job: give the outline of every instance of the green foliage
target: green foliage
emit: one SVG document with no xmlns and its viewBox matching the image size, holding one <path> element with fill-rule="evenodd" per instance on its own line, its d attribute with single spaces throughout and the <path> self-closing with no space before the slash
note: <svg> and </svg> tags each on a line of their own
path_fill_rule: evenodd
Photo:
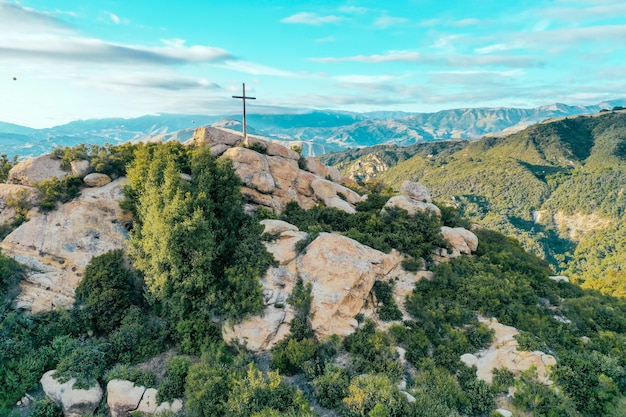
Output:
<svg viewBox="0 0 626 417">
<path fill-rule="evenodd" d="M 304 284 L 301 278 L 298 278 L 291 295 L 287 299 L 288 303 L 294 308 L 295 314 L 290 326 L 292 337 L 297 340 L 312 338 L 314 334 L 310 326 L 308 319 L 311 307 L 312 297 L 311 293 L 312 289 L 311 283 Z"/>
<path fill-rule="evenodd" d="M 342 415 L 346 417 L 358 417 L 372 415 L 368 413 L 375 411 L 380 416 L 384 409 L 387 414 L 381 415 L 396 416 L 410 415 L 409 410 L 408 401 L 398 390 L 392 381 L 385 375 L 380 374 L 376 375 L 372 375 L 368 374 L 354 378 L 348 387 L 348 394 L 343 400 Z"/>
<path fill-rule="evenodd" d="M 184 394 L 185 384 L 185 379 L 188 373 L 190 365 L 190 360 L 188 357 L 174 356 L 167 365 L 166 379 L 160 384 L 157 394 L 157 403 L 170 402 L 177 398 L 182 398 Z"/>
<path fill-rule="evenodd" d="M 204 354 L 201 362 L 190 366 L 186 382 L 186 393 L 188 413 L 192 416 L 215 416 L 240 417 L 259 415 L 297 415 L 306 416 L 310 415 L 309 406 L 302 393 L 284 382 L 279 374 L 271 371 L 264 375 L 253 363 L 249 363 L 249 358 L 244 356 L 234 357 L 221 347 L 216 346 Z"/>
<path fill-rule="evenodd" d="M 288 203 L 281 219 L 297 226 L 303 231 L 318 232 L 328 232 L 332 231 L 341 232 L 345 235 L 363 244 L 387 253 L 394 248 L 416 259 L 421 258 L 429 259 L 431 251 L 436 246 L 446 246 L 440 234 L 441 224 L 438 217 L 429 213 L 419 213 L 412 217 L 404 210 L 392 208 L 381 214 L 378 205 L 373 202 L 378 198 L 372 195 L 372 205 L 360 206 L 360 209 L 367 209 L 372 211 L 360 211 L 355 214 L 349 214 L 334 208 L 317 206 L 307 210 L 302 209 L 294 202 Z"/>
<path fill-rule="evenodd" d="M 537 417 L 574 417 L 582 415 L 576 409 L 572 399 L 564 395 L 553 388 L 541 383 L 536 380 L 536 369 L 531 369 L 523 373 L 520 379 L 516 385 L 516 392 L 512 403 L 517 407 L 527 410 Z"/>
<path fill-rule="evenodd" d="M 11 161 L 6 154 L 0 154 L 0 183 L 5 183 L 8 177 L 8 174 L 12 167 L 18 163 L 18 155 L 14 156 Z"/>
<path fill-rule="evenodd" d="M 114 379 L 127 380 L 133 382 L 136 386 L 153 387 L 156 383 L 156 375 L 150 371 L 146 371 L 131 367 L 131 366 L 123 364 L 117 364 L 104 375 L 104 381 L 108 383 L 110 381 Z"/>
<path fill-rule="evenodd" d="M 134 289 L 135 275 L 126 267 L 123 250 L 114 250 L 102 255 L 92 258 L 85 271 L 85 275 L 76 289 L 76 301 L 75 308 L 84 310 L 83 314 L 87 316 L 93 324 L 94 330 L 100 334 L 108 333 L 117 328 L 131 305 L 140 302 L 139 296 Z"/>
<path fill-rule="evenodd" d="M 56 403 L 47 397 L 46 398 L 35 402 L 33 408 L 32 412 L 31 417 L 64 417 L 63 409 L 61 405 Z"/>
<path fill-rule="evenodd" d="M 398 360 L 398 355 L 392 344 L 392 338 L 386 333 L 376 330 L 374 323 L 367 318 L 364 325 L 355 332 L 344 339 L 344 348 L 351 354 L 350 367 L 353 372 L 357 374 L 364 373 L 376 373 L 385 374 L 387 378 L 393 381 L 399 380 L 402 372 L 402 368 Z"/>
<path fill-rule="evenodd" d="M 86 389 L 92 387 L 104 374 L 106 365 L 105 358 L 105 353 L 102 347 L 91 341 L 78 341 L 73 347 L 69 355 L 62 357 L 57 366 L 57 371 L 54 375 L 54 378 L 64 382 L 72 378 L 76 378 L 75 388 L 81 388 Z"/>
<path fill-rule="evenodd" d="M 262 226 L 244 214 L 239 180 L 229 161 L 215 158 L 208 148 L 199 148 L 191 152 L 179 144 L 168 144 L 139 148 L 128 172 L 129 183 L 127 207 L 136 212 L 137 220 L 131 234 L 130 251 L 136 268 L 143 272 L 151 297 L 162 304 L 174 321 L 195 321 L 208 323 L 215 319 L 239 320 L 249 314 L 258 313 L 263 308 L 259 278 L 274 260 L 261 243 Z M 180 172 L 191 172 L 193 180 L 189 183 L 180 177 Z"/>
<path fill-rule="evenodd" d="M 21 275 L 23 270 L 22 266 L 12 258 L 9 257 L 0 251 L 0 298 L 7 294 L 9 287 L 16 284 L 19 279 L 21 279 Z"/>
<path fill-rule="evenodd" d="M 320 404 L 324 407 L 332 409 L 338 408 L 342 404 L 342 400 L 348 395 L 348 388 L 350 381 L 349 376 L 345 370 L 336 366 L 328 365 L 324 370 L 323 374 L 314 379 L 313 383 L 315 390 L 315 397 Z"/>
<path fill-rule="evenodd" d="M 60 147 L 54 148 L 51 154 L 52 158 L 61 160 L 61 168 L 67 171 L 71 170 L 71 161 L 87 160 L 89 163 L 90 171 L 106 174 L 113 178 L 115 178 L 126 175 L 126 167 L 132 161 L 134 150 L 139 147 L 145 145 L 125 143 L 117 145 L 106 144 L 102 146 L 89 144 L 82 144 L 72 147 Z"/>
<path fill-rule="evenodd" d="M 378 302 L 383 304 L 378 309 L 378 313 L 381 320 L 386 321 L 400 320 L 402 318 L 402 314 L 397 305 L 393 297 L 393 282 L 375 281 L 374 284 L 373 289 L 376 295 Z"/>
<path fill-rule="evenodd" d="M 36 185 L 39 195 L 39 209 L 43 212 L 48 212 L 53 210 L 56 208 L 57 202 L 65 203 L 74 199 L 80 195 L 80 191 L 83 183 L 81 179 L 77 177 L 69 176 L 61 180 L 56 177 L 54 177 L 44 180 Z"/>
</svg>

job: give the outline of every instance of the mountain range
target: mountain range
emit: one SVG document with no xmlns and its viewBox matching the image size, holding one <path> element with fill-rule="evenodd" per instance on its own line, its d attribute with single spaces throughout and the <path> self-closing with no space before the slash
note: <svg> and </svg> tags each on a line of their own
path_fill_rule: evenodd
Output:
<svg viewBox="0 0 626 417">
<path fill-rule="evenodd" d="M 587 287 L 620 296 L 626 295 L 626 231 L 623 220 L 626 210 L 626 109 L 557 119 L 537 124 L 513 134 L 500 137 L 488 136 L 476 141 L 451 141 L 400 147 L 388 145 L 346 151 L 321 157 L 322 162 L 337 167 L 343 174 L 362 181 L 377 180 L 392 188 L 398 189 L 404 180 L 419 181 L 431 189 L 435 199 L 458 208 L 462 215 L 483 226 L 515 237 L 529 250 L 549 261 L 556 272 L 565 274 Z"/>
<path fill-rule="evenodd" d="M 511 133 L 547 119 L 597 112 L 601 110 L 626 105 L 626 98 L 603 102 L 590 106 L 555 104 L 528 109 L 518 108 L 470 108 L 447 110 L 431 113 L 414 113 L 382 111 L 365 113 L 314 110 L 280 114 L 248 114 L 248 132 L 270 138 L 276 142 L 289 145 L 294 143 L 303 147 L 305 156 L 314 156 L 346 149 L 384 144 L 392 144 L 404 146 L 424 142 L 458 139 L 477 139 L 487 134 L 502 134 Z M 133 140 L 144 141 L 188 140 L 197 126 L 217 124 L 235 130 L 241 130 L 240 115 L 212 115 L 158 114 L 127 119 L 116 118 L 81 120 L 50 128 L 38 129 L 0 122 L 0 140 L 3 154 L 10 156 L 18 155 L 22 158 L 41 155 L 58 146 L 72 146 L 82 143 L 96 144 L 117 143 Z"/>
</svg>

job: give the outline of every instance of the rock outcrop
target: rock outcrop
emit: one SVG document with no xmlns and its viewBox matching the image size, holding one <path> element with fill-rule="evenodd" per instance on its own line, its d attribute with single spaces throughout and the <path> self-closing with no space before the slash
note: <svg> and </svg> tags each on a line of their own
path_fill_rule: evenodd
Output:
<svg viewBox="0 0 626 417">
<path fill-rule="evenodd" d="M 24 202 L 27 206 L 31 206 L 35 204 L 37 199 L 37 193 L 35 188 L 27 186 L 12 184 L 0 184 L 0 224 L 13 221 L 17 215 L 17 211 L 15 207 L 11 207 L 9 203 L 12 200 L 16 201 L 23 198 Z"/>
<path fill-rule="evenodd" d="M 31 219 L 9 234 L 0 245 L 4 253 L 12 257 L 27 267 L 26 276 L 20 285 L 22 290 L 16 301 L 16 306 L 34 313 L 49 311 L 57 307 L 70 307 L 74 300 L 74 291 L 80 281 L 85 269 L 91 258 L 105 253 L 111 250 L 124 248 L 128 234 L 121 222 L 122 211 L 118 204 L 122 197 L 122 188 L 123 180 L 119 179 L 103 187 L 83 190 L 80 197 L 47 214 L 34 211 L 30 214 Z"/>
<path fill-rule="evenodd" d="M 100 173 L 92 173 L 87 175 L 82 179 L 87 187 L 101 187 L 111 182 L 112 180 L 108 175 Z"/>
<path fill-rule="evenodd" d="M 61 169 L 61 160 L 52 159 L 49 155 L 44 155 L 39 157 L 26 160 L 15 165 L 9 172 L 7 183 L 10 184 L 33 186 L 42 181 L 54 177 L 62 179 L 71 174 Z"/>
<path fill-rule="evenodd" d="M 515 337 L 520 332 L 513 327 L 507 326 L 499 323 L 494 319 L 489 320 L 480 320 L 487 324 L 489 328 L 494 330 L 495 334 L 491 345 L 488 349 L 472 354 L 465 354 L 461 356 L 461 359 L 467 366 L 477 366 L 477 377 L 487 383 L 491 383 L 493 378 L 493 369 L 507 369 L 518 376 L 532 366 L 536 368 L 539 381 L 545 384 L 550 384 L 549 376 L 550 368 L 556 364 L 556 360 L 553 356 L 540 351 L 536 351 L 530 352 L 517 350 L 518 343 Z"/>
<path fill-rule="evenodd" d="M 111 380 L 107 385 L 107 404 L 111 417 L 127 417 L 133 412 L 138 412 L 148 414 L 159 414 L 164 412 L 177 413 L 181 411 L 183 407 L 183 402 L 179 399 L 175 399 L 171 403 L 167 402 L 158 404 L 156 398 L 157 390 L 153 388 L 148 389 L 143 386 L 136 386 L 133 382 L 125 380 Z"/>
<path fill-rule="evenodd" d="M 368 247 L 342 235 L 331 233 L 322 233 L 299 254 L 296 250 L 296 243 L 306 238 L 307 234 L 299 231 L 295 226 L 277 220 L 264 220 L 265 232 L 275 238 L 265 245 L 279 263 L 279 267 L 271 268 L 262 279 L 266 307 L 262 314 L 235 325 L 228 325 L 223 328 L 223 336 L 226 341 L 241 344 L 254 351 L 269 349 L 289 334 L 289 325 L 295 313 L 288 300 L 299 277 L 312 288 L 310 326 L 321 340 L 333 334 L 345 336 L 354 332 L 358 325 L 355 317 L 358 313 L 373 314 L 374 309 L 372 291 L 375 280 L 395 280 L 394 296 L 403 297 L 414 288 L 415 282 L 430 274 L 414 274 L 403 271 L 400 266 L 402 258 L 397 252 L 386 254 Z"/>
<path fill-rule="evenodd" d="M 400 195 L 392 197 L 388 200 L 383 209 L 383 212 L 387 208 L 396 207 L 406 210 L 411 217 L 418 213 L 427 211 L 439 216 L 441 215 L 441 211 L 437 206 L 433 204 L 429 190 L 421 184 L 409 181 L 404 181 L 401 186 Z"/>
<path fill-rule="evenodd" d="M 243 140 L 242 136 L 236 132 L 214 127 L 203 127 L 196 130 L 193 143 L 211 146 L 212 153 L 231 160 L 236 171 L 243 183 L 242 193 L 250 203 L 279 212 L 284 210 L 288 202 L 295 201 L 302 207 L 307 209 L 321 203 L 351 213 L 355 212 L 354 205 L 361 200 L 361 196 L 339 183 L 343 180 L 339 171 L 335 168 L 325 166 L 315 159 L 306 159 L 301 170 L 300 156 L 297 152 L 258 137 L 250 136 L 248 148 L 242 146 Z"/>
<path fill-rule="evenodd" d="M 65 417 L 80 417 L 86 415 L 92 415 L 103 397 L 103 390 L 98 384 L 88 389 L 73 389 L 77 379 L 73 378 L 64 383 L 57 381 L 53 376 L 56 371 L 52 370 L 45 373 L 40 380 L 45 394 L 52 400 L 57 403 L 62 405 Z"/>
</svg>

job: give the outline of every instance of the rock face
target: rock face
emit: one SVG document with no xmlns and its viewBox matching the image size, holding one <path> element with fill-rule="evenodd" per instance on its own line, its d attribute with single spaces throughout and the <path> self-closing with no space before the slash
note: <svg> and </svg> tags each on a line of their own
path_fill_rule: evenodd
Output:
<svg viewBox="0 0 626 417">
<path fill-rule="evenodd" d="M 388 200 L 383 209 L 387 208 L 396 207 L 406 210 L 410 216 L 413 216 L 419 212 L 429 211 L 437 216 L 441 216 L 441 211 L 436 205 L 432 204 L 432 200 L 428 189 L 424 185 L 409 181 L 404 181 L 401 186 L 401 195 L 392 197 Z"/>
<path fill-rule="evenodd" d="M 478 246 L 478 239 L 475 234 L 468 230 L 460 227 L 452 228 L 445 226 L 441 226 L 441 233 L 446 241 L 450 244 L 453 252 L 449 257 L 457 257 L 461 254 L 470 254 L 476 250 Z"/>
<path fill-rule="evenodd" d="M 468 366 L 476 365 L 477 369 L 477 377 L 486 382 L 491 384 L 493 377 L 492 369 L 508 369 L 517 376 L 528 369 L 533 365 L 537 370 L 538 380 L 545 384 L 550 384 L 549 375 L 549 369 L 556 364 L 556 359 L 551 355 L 538 351 L 530 352 L 517 350 L 518 343 L 514 336 L 520 333 L 518 329 L 498 323 L 495 319 L 481 321 L 488 323 L 488 327 L 494 330 L 495 334 L 491 346 L 487 349 L 474 354 L 465 354 L 461 356 L 461 360 Z"/>
<path fill-rule="evenodd" d="M 101 188 L 84 189 L 81 196 L 75 200 L 60 206 L 55 210 L 46 214 L 32 211 L 30 221 L 23 224 L 6 237 L 0 245 L 4 253 L 27 266 L 26 277 L 21 283 L 21 293 L 16 300 L 16 307 L 35 313 L 49 311 L 57 307 L 70 307 L 74 300 L 74 291 L 80 281 L 85 268 L 92 257 L 103 254 L 111 250 L 124 248 L 128 233 L 121 223 L 121 210 L 118 204 L 122 197 L 121 187 L 123 180 L 119 179 Z"/>
<path fill-rule="evenodd" d="M 55 402 L 62 405 L 65 417 L 80 417 L 84 415 L 92 415 L 103 396 L 103 391 L 99 384 L 87 390 L 83 389 L 74 389 L 73 386 L 76 381 L 75 377 L 64 383 L 57 381 L 53 376 L 56 371 L 52 370 L 45 373 L 40 381 L 46 395 Z"/>
<path fill-rule="evenodd" d="M 305 160 L 304 169 L 299 166 L 300 155 L 294 151 L 255 136 L 249 136 L 249 149 L 242 146 L 243 139 L 240 133 L 213 127 L 203 127 L 196 130 L 193 142 L 210 146 L 212 153 L 231 160 L 236 171 L 243 183 L 242 193 L 250 203 L 280 212 L 284 210 L 288 202 L 295 201 L 302 207 L 307 209 L 321 203 L 351 213 L 355 212 L 354 205 L 362 199 L 358 194 L 340 184 L 343 178 L 337 169 L 325 166 L 315 159 L 309 158 Z"/>
<path fill-rule="evenodd" d="M 135 386 L 133 382 L 124 380 L 111 380 L 107 386 L 107 405 L 110 411 L 111 417 L 126 417 L 136 411 L 147 414 L 159 414 L 165 412 L 177 413 L 181 411 L 183 407 L 183 403 L 180 399 L 176 399 L 170 403 L 165 403 L 157 404 L 156 398 L 157 390 L 153 388 L 146 389 L 144 386 Z"/>
<path fill-rule="evenodd" d="M 275 240 L 266 243 L 267 248 L 279 262 L 279 266 L 268 271 L 262 280 L 266 307 L 262 314 L 236 325 L 223 327 L 223 337 L 228 342 L 241 344 L 254 351 L 269 349 L 289 334 L 289 325 L 294 316 L 294 310 L 287 300 L 299 277 L 306 283 L 311 283 L 312 299 L 310 325 L 321 340 L 333 334 L 345 336 L 354 332 L 358 324 L 354 317 L 359 313 L 370 315 L 373 311 L 372 288 L 375 280 L 394 280 L 400 297 L 408 292 L 423 275 L 406 273 L 400 267 L 401 257 L 398 253 L 385 254 L 338 234 L 321 233 L 300 255 L 296 251 L 296 243 L 306 238 L 307 234 L 299 231 L 295 226 L 280 221 L 264 220 L 265 232 L 275 236 Z"/>
<path fill-rule="evenodd" d="M 44 180 L 54 177 L 62 179 L 69 175 L 69 173 L 61 169 L 61 160 L 51 159 L 50 155 L 44 155 L 39 157 L 26 160 L 15 165 L 9 172 L 7 183 L 14 184 L 32 186 Z"/>
<path fill-rule="evenodd" d="M 81 178 L 83 178 L 88 174 L 90 169 L 90 165 L 89 161 L 85 160 L 77 160 L 70 163 L 72 175 Z"/>
</svg>

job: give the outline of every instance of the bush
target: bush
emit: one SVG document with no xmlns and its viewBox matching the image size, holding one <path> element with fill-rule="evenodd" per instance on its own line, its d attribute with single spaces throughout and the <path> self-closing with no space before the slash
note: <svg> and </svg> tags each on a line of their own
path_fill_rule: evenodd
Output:
<svg viewBox="0 0 626 417">
<path fill-rule="evenodd" d="M 36 185 L 39 195 L 39 209 L 43 212 L 48 212 L 53 210 L 56 208 L 57 202 L 65 203 L 70 201 L 79 196 L 81 187 L 83 183 L 81 179 L 77 177 L 69 176 L 61 180 L 56 177 L 53 177 L 45 180 Z"/>
<path fill-rule="evenodd" d="M 186 357 L 174 356 L 170 361 L 167 367 L 166 379 L 160 384 L 156 397 L 157 403 L 170 402 L 177 398 L 181 398 L 184 396 L 185 382 L 190 366 L 190 359 Z"/>
<path fill-rule="evenodd" d="M 149 371 L 145 371 L 137 369 L 125 364 L 118 364 L 105 374 L 104 379 L 107 383 L 114 379 L 127 380 L 133 382 L 136 386 L 153 387 L 156 383 L 156 375 Z"/>
<path fill-rule="evenodd" d="M 64 417 L 63 409 L 61 405 L 56 403 L 50 399 L 46 397 L 45 399 L 37 401 L 34 404 L 33 411 L 30 417 Z"/>
</svg>

